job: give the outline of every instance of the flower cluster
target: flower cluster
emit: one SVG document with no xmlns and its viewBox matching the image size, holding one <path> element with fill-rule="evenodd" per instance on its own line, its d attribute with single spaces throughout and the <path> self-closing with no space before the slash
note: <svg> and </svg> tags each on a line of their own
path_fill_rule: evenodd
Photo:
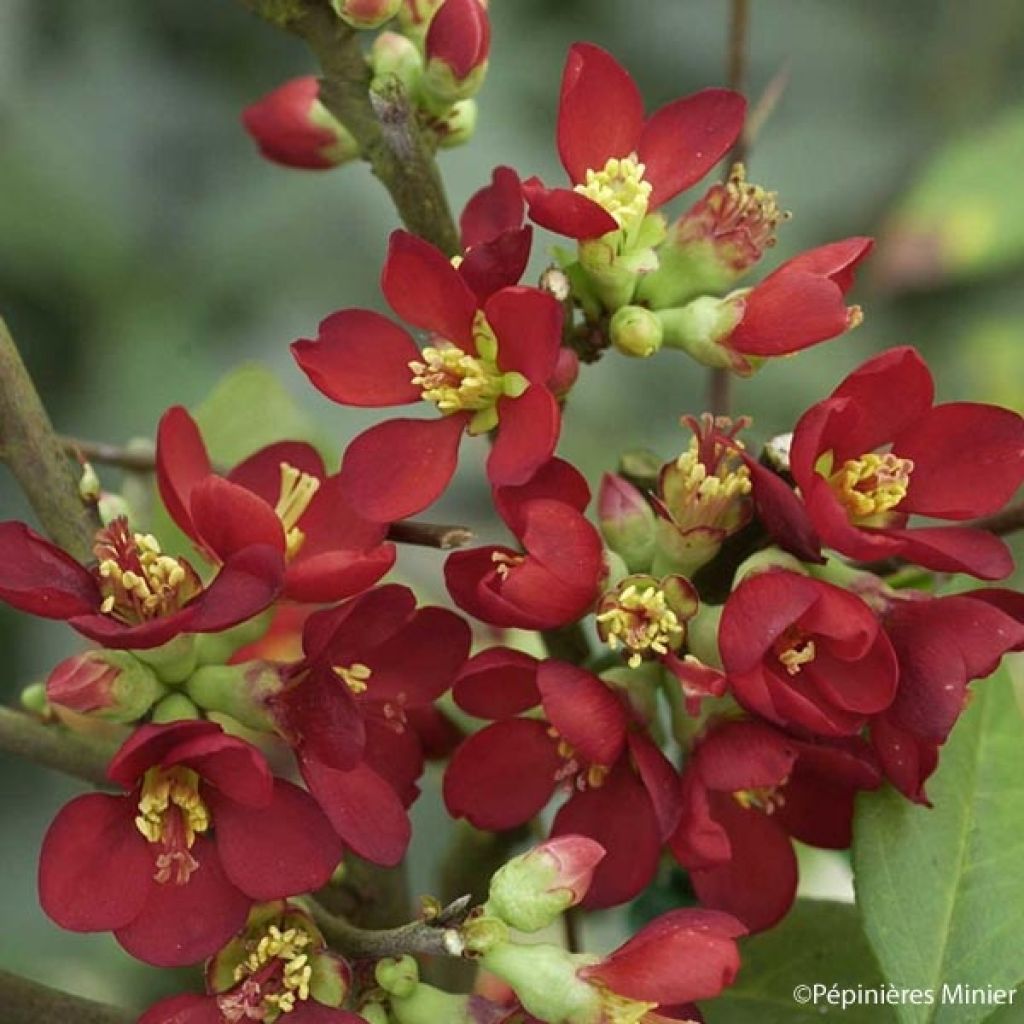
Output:
<svg viewBox="0 0 1024 1024">
<path fill-rule="evenodd" d="M 401 229 L 390 237 L 380 287 L 397 320 L 363 307 L 337 310 L 289 349 L 300 371 L 331 402 L 362 408 L 417 407 L 427 415 L 391 416 L 366 429 L 332 459 L 304 440 L 276 442 L 231 466 L 215 465 L 197 421 L 181 406 L 162 414 L 155 453 L 157 492 L 180 537 L 124 514 L 103 523 L 85 565 L 20 522 L 0 523 L 0 599 L 25 612 L 66 622 L 93 645 L 56 666 L 45 686 L 54 729 L 95 731 L 118 742 L 106 775 L 117 792 L 80 795 L 58 813 L 42 845 L 38 892 L 46 914 L 70 931 L 110 931 L 130 954 L 161 967 L 207 962 L 205 991 L 164 999 L 141 1024 L 541 1021 L 550 1024 L 657 1024 L 719 994 L 739 968 L 738 937 L 773 926 L 791 907 L 799 882 L 793 840 L 831 850 L 850 846 L 855 796 L 889 783 L 918 804 L 974 682 L 1024 643 L 1021 595 L 996 587 L 944 589 L 944 573 L 1000 581 L 1014 568 L 1009 549 L 983 519 L 1001 511 L 1024 480 L 1024 419 L 1010 410 L 966 402 L 936 403 L 930 370 L 911 347 L 870 357 L 758 458 L 750 450 L 748 417 L 683 416 L 690 437 L 669 463 L 633 456 L 603 475 L 591 519 L 589 481 L 556 452 L 579 367 L 611 350 L 646 359 L 672 348 L 717 371 L 751 376 L 767 361 L 839 337 L 863 318 L 846 300 L 871 239 L 849 238 L 796 255 L 754 284 L 735 287 L 772 245 L 786 214 L 738 163 L 670 223 L 667 204 L 708 175 L 739 139 L 746 103 L 736 92 L 710 88 L 647 114 L 631 75 L 600 47 L 577 43 L 567 56 L 557 117 L 557 149 L 570 185 L 554 188 L 502 166 L 463 209 L 455 254 Z M 340 957 L 311 893 L 342 884 L 355 858 L 390 867 L 405 858 L 412 835 L 410 814 L 428 759 L 444 761 L 442 791 L 448 815 L 492 833 L 546 821 L 552 838 L 498 870 L 481 905 L 419 922 L 507 986 L 503 998 L 446 994 L 420 981 L 413 947 Z M 468 138 L 488 60 L 491 30 L 482 0 L 333 0 L 320 11 L 344 46 L 396 19 L 369 44 L 366 72 L 373 104 L 400 103 L 428 149 Z M 436 586 L 458 610 L 420 601 L 409 586 L 389 580 L 405 525 L 448 491 L 466 435 L 484 450 L 491 503 L 507 539 L 448 553 Z M 245 125 L 268 158 L 293 167 L 328 168 L 361 156 L 365 125 L 342 125 L 312 77 L 289 82 L 244 112 Z M 607 908 L 628 902 L 649 887 L 667 853 L 685 870 L 699 906 L 670 910 L 606 958 L 509 937 L 546 928 L 571 907 Z M 536 225 L 570 239 L 537 287 L 523 283 Z"/>
</svg>

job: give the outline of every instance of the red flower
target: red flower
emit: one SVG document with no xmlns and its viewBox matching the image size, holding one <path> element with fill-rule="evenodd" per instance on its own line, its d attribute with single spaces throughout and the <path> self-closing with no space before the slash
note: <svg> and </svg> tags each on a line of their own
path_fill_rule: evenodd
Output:
<svg viewBox="0 0 1024 1024">
<path fill-rule="evenodd" d="M 1024 645 L 1024 618 L 1021 614 L 1020 596 L 1010 591 L 984 590 L 938 598 L 910 591 L 893 596 L 882 620 L 899 660 L 899 687 L 891 707 L 871 722 L 871 740 L 889 780 L 911 800 L 927 804 L 923 784 L 937 766 L 939 747 L 944 743 L 969 698 L 968 683 L 992 674 L 1004 654 Z"/>
<path fill-rule="evenodd" d="M 552 454 L 560 431 L 560 410 L 546 383 L 554 370 L 561 339 L 562 309 L 552 296 L 531 288 L 503 288 L 480 305 L 468 284 L 439 251 L 406 232 L 393 233 L 381 286 L 394 311 L 412 324 L 431 333 L 433 342 L 421 352 L 407 332 L 376 312 L 352 309 L 336 313 L 321 323 L 317 341 L 301 340 L 291 346 L 297 362 L 317 388 L 340 404 L 379 407 L 426 401 L 436 404 L 442 416 L 435 420 L 393 419 L 366 430 L 349 445 L 339 474 L 346 494 L 359 511 L 377 521 L 392 521 L 422 510 L 442 494 L 454 472 L 462 433 L 478 434 L 499 429 L 486 467 L 493 485 L 524 484 Z"/>
<path fill-rule="evenodd" d="M 223 476 L 215 474 L 197 425 L 183 407 L 170 408 L 161 419 L 157 437 L 157 478 L 162 498 L 173 519 L 211 561 L 215 562 L 238 545 L 237 537 L 250 537 L 256 531 L 264 542 L 277 548 L 285 559 L 284 597 L 298 601 L 322 603 L 343 599 L 368 588 L 391 568 L 395 559 L 394 544 L 384 543 L 385 527 L 362 518 L 347 501 L 338 476 L 327 476 L 321 457 L 312 446 L 298 442 L 282 442 L 260 449 Z"/>
<path fill-rule="evenodd" d="M 772 569 L 746 578 L 727 599 L 718 632 L 725 671 L 733 694 L 745 708 L 780 726 L 801 728 L 825 736 L 858 734 L 869 718 L 890 706 L 897 691 L 897 657 L 875 614 L 859 596 L 838 587 L 788 570 Z"/>
<path fill-rule="evenodd" d="M 935 526 L 907 529 L 909 515 L 958 521 L 995 512 L 1011 498 L 1024 479 L 1024 419 L 1013 411 L 989 405 L 962 402 L 933 405 L 934 385 L 926 364 L 912 348 L 900 347 L 876 355 L 850 374 L 826 400 L 812 407 L 800 419 L 793 438 L 789 462 L 812 525 L 825 544 L 853 558 L 868 561 L 897 557 L 938 571 L 967 572 L 985 579 L 1000 579 L 1012 571 L 1012 559 L 1006 545 L 991 533 L 965 526 Z"/>
<path fill-rule="evenodd" d="M 768 357 L 792 353 L 838 336 L 863 320 L 860 307 L 846 307 L 845 296 L 854 283 L 855 270 L 873 247 L 873 239 L 854 237 L 809 250 L 786 262 L 748 292 L 726 301 L 735 307 L 738 321 L 721 343 L 730 350 L 745 356 Z"/>
<path fill-rule="evenodd" d="M 138 1020 L 138 1024 L 233 1024 L 246 1020 L 245 1016 L 237 1017 L 234 1007 L 230 1003 L 226 1014 L 220 1008 L 223 997 L 192 994 L 182 994 L 165 999 L 154 1005 Z M 311 1000 L 299 1004 L 284 1018 L 288 1024 L 366 1024 L 365 1018 L 352 1012 L 327 1006 Z M 250 1017 L 251 1021 L 262 1019 L 257 1017 Z M 243 1015 L 246 1007 L 241 1003 Z"/>
<path fill-rule="evenodd" d="M 251 903 L 306 892 L 326 883 L 342 855 L 342 845 L 311 797 L 296 786 L 273 777 L 260 751 L 209 722 L 185 721 L 140 727 L 112 759 L 107 776 L 128 795 L 89 794 L 76 798 L 61 810 L 44 839 L 39 868 L 40 901 L 47 915 L 69 931 L 111 931 L 130 954 L 161 967 L 194 963 L 212 954 L 243 926 Z"/>
<path fill-rule="evenodd" d="M 678 779 L 671 765 L 641 728 L 636 728 L 623 701 L 602 681 L 585 670 L 554 660 L 539 662 L 522 652 L 494 647 L 472 658 L 455 684 L 454 699 L 464 711 L 494 723 L 471 735 L 454 754 L 444 778 L 444 799 L 450 813 L 486 830 L 505 830 L 533 819 L 562 785 L 572 794 L 553 819 L 552 835 L 577 834 L 595 839 L 608 853 L 598 866 L 583 905 L 593 908 L 611 906 L 632 898 L 648 884 L 655 873 L 663 841 L 675 828 L 679 816 Z M 540 705 L 545 717 L 516 717 Z"/>
<path fill-rule="evenodd" d="M 557 130 L 559 157 L 574 187 L 548 189 L 535 177 L 525 182 L 523 188 L 533 221 L 557 233 L 583 240 L 616 231 L 634 232 L 644 217 L 702 178 L 732 146 L 741 131 L 746 104 L 742 96 L 724 89 L 708 89 L 670 103 L 645 119 L 641 95 L 631 76 L 610 54 L 595 45 L 579 43 L 570 48 L 563 76 Z"/>
<path fill-rule="evenodd" d="M 262 535 L 258 523 L 245 524 L 221 552 L 222 565 L 215 579 L 206 588 L 188 561 L 165 555 L 154 537 L 131 532 L 127 520 L 120 516 L 96 534 L 96 565 L 88 569 L 19 521 L 0 523 L 0 598 L 15 608 L 45 618 L 66 620 L 76 631 L 108 648 L 155 648 L 183 633 L 217 633 L 248 619 L 267 608 L 280 593 L 284 566 L 280 552 Z M 197 488 L 197 497 L 208 514 L 216 517 L 216 495 L 207 483 Z"/>
<path fill-rule="evenodd" d="M 425 74 L 425 86 L 437 98 L 449 103 L 470 97 L 479 90 L 486 71 L 490 47 L 491 30 L 487 10 L 480 0 L 445 0 L 431 21 L 424 40 Z"/>
<path fill-rule="evenodd" d="M 480 620 L 503 628 L 548 629 L 571 623 L 589 612 L 595 603 L 605 571 L 603 548 L 599 533 L 581 513 L 591 498 L 584 478 L 565 461 L 553 459 L 525 486 L 495 488 L 494 497 L 498 512 L 519 541 L 525 554 L 499 544 L 452 553 L 445 564 L 446 585 L 456 605 Z"/>
<path fill-rule="evenodd" d="M 701 904 L 732 913 L 754 932 L 769 928 L 785 915 L 795 898 L 798 866 L 789 837 L 820 847 L 838 849 L 849 847 L 854 795 L 858 790 L 876 788 L 881 778 L 867 745 L 855 738 L 825 742 L 803 742 L 756 721 L 728 721 L 715 726 L 697 743 L 683 773 L 683 815 L 669 846 L 688 872 Z"/>
<path fill-rule="evenodd" d="M 518 283 L 527 265 L 532 241 L 532 226 L 523 224 L 524 204 L 519 177 L 513 168 L 500 166 L 493 170 L 491 184 L 480 189 L 469 199 L 460 217 L 460 238 L 464 256 L 458 267 L 459 273 L 481 303 L 501 289 Z"/>
<path fill-rule="evenodd" d="M 281 732 L 294 749 L 304 779 L 339 834 L 358 854 L 377 863 L 395 864 L 404 856 L 411 828 L 405 808 L 418 794 L 416 783 L 423 770 L 423 746 L 412 715 L 426 711 L 451 685 L 468 657 L 471 637 L 467 624 L 454 613 L 438 607 L 416 608 L 415 597 L 406 586 L 382 586 L 346 603 L 310 616 L 303 631 L 304 660 L 288 671 L 288 686 L 270 700 L 270 709 Z"/>
<path fill-rule="evenodd" d="M 327 169 L 358 156 L 358 145 L 348 132 L 320 103 L 318 80 L 312 75 L 289 80 L 246 108 L 242 115 L 243 126 L 267 159 L 285 166 L 304 169 Z"/>
</svg>

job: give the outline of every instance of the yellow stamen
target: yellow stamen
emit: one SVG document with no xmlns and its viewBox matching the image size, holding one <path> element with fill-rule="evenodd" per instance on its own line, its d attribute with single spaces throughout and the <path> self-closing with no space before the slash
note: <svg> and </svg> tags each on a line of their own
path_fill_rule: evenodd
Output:
<svg viewBox="0 0 1024 1024">
<path fill-rule="evenodd" d="M 778 660 L 784 665 L 788 674 L 792 676 L 799 674 L 803 665 L 813 662 L 816 655 L 816 649 L 814 640 L 808 640 L 802 644 L 795 644 L 782 651 L 778 656 Z"/>
<path fill-rule="evenodd" d="M 334 666 L 333 671 L 345 684 L 353 694 L 362 694 L 367 690 L 372 671 L 369 667 L 361 663 L 354 663 L 349 666 Z"/>
<path fill-rule="evenodd" d="M 149 842 L 162 848 L 156 859 L 155 880 L 162 884 L 173 881 L 177 884 L 185 884 L 199 864 L 188 852 L 193 846 L 197 835 L 207 831 L 211 824 L 209 812 L 198 792 L 199 776 L 192 770 L 180 766 L 168 769 L 157 767 L 150 768 L 144 776 L 135 823 L 139 831 Z"/>
<path fill-rule="evenodd" d="M 653 585 L 641 589 L 631 583 L 615 599 L 615 604 L 595 617 L 606 643 L 614 652 L 621 646 L 629 651 L 628 663 L 631 668 L 638 668 L 648 654 L 663 655 L 678 646 L 684 634 L 684 628 L 677 615 L 668 605 L 665 592 Z"/>
<path fill-rule="evenodd" d="M 628 233 L 637 228 L 646 216 L 653 187 L 644 177 L 646 168 L 634 152 L 623 158 L 610 158 L 600 170 L 587 169 L 585 182 L 575 186 L 575 190 L 599 205 L 609 213 L 621 229 Z"/>
<path fill-rule="evenodd" d="M 683 530 L 706 526 L 729 530 L 744 520 L 745 505 L 743 500 L 752 490 L 749 470 L 736 454 L 716 448 L 717 461 L 710 467 L 703 459 L 700 441 L 696 435 L 691 440 L 686 452 L 679 456 L 670 474 L 665 481 L 667 502 L 675 524 Z"/>
<path fill-rule="evenodd" d="M 435 403 L 441 413 L 447 415 L 463 411 L 479 411 L 492 408 L 501 396 L 503 389 L 502 376 L 495 363 L 480 356 L 472 356 L 450 342 L 442 341 L 438 345 L 424 348 L 421 353 L 423 361 L 411 361 L 408 366 L 413 373 L 412 383 L 420 388 L 422 399 Z"/>
<path fill-rule="evenodd" d="M 878 517 L 897 507 L 907 495 L 910 475 L 914 467 L 912 461 L 889 453 L 883 454 L 869 453 L 857 459 L 848 460 L 828 477 L 828 482 L 854 521 L 863 521 Z"/>
<path fill-rule="evenodd" d="M 286 557 L 290 560 L 297 554 L 305 540 L 305 534 L 298 526 L 299 521 L 309 506 L 321 485 L 321 481 L 312 475 L 301 471 L 283 461 L 280 465 L 280 488 L 279 497 L 274 511 L 282 524 L 286 539 Z"/>
<path fill-rule="evenodd" d="M 301 928 L 292 927 L 283 931 L 272 924 L 251 950 L 248 956 L 234 971 L 234 977 L 237 983 L 255 975 L 274 959 L 283 961 L 283 969 L 279 977 L 274 980 L 276 991 L 260 992 L 260 1008 L 278 1014 L 285 1014 L 294 1010 L 298 1002 L 309 1000 L 312 974 L 309 951 L 312 941 L 311 936 Z M 273 1016 L 266 1019 L 277 1019 Z"/>
<path fill-rule="evenodd" d="M 502 580 L 506 580 L 513 568 L 521 564 L 524 560 L 523 556 L 511 555 L 498 551 L 492 552 L 491 559 L 495 566 L 495 571 Z"/>
<path fill-rule="evenodd" d="M 769 816 L 785 805 L 785 796 L 780 792 L 780 788 L 787 780 L 783 780 L 779 787 L 757 787 L 736 791 L 732 795 L 737 804 L 745 810 L 754 809 L 758 810 Z"/>
<path fill-rule="evenodd" d="M 649 1012 L 657 1008 L 658 1004 L 653 1002 L 643 1002 L 630 999 L 614 992 L 602 983 L 590 981 L 600 993 L 601 1007 L 603 1012 L 601 1020 L 607 1024 L 639 1024 Z"/>
</svg>

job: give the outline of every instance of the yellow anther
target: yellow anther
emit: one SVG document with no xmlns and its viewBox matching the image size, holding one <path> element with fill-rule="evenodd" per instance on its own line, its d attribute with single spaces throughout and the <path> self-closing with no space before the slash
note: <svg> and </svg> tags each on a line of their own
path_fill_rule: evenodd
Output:
<svg viewBox="0 0 1024 1024">
<path fill-rule="evenodd" d="M 495 566 L 495 570 L 500 578 L 504 580 L 508 578 L 511 569 L 521 564 L 524 560 L 522 556 L 512 555 L 498 551 L 494 551 L 490 557 Z"/>
<path fill-rule="evenodd" d="M 739 806 L 745 810 L 756 809 L 770 816 L 785 805 L 785 798 L 778 787 L 756 787 L 737 791 L 732 794 L 733 798 Z M 785 784 L 787 780 L 783 780 L 780 786 Z"/>
<path fill-rule="evenodd" d="M 637 228 L 646 216 L 653 187 L 644 177 L 645 167 L 634 153 L 622 158 L 610 158 L 600 170 L 587 169 L 585 182 L 575 186 L 575 191 L 585 196 L 605 209 L 617 223 L 620 229 L 629 232 Z"/>
<path fill-rule="evenodd" d="M 291 559 L 299 552 L 305 539 L 305 534 L 298 526 L 299 521 L 309 506 L 321 485 L 321 481 L 313 475 L 303 472 L 286 462 L 281 462 L 280 467 L 280 486 L 279 497 L 274 510 L 284 529 L 286 541 L 286 558 Z"/>
<path fill-rule="evenodd" d="M 684 627 L 675 611 L 670 608 L 664 591 L 653 585 L 639 589 L 636 584 L 630 584 L 615 599 L 614 605 L 596 616 L 606 642 L 613 651 L 622 646 L 629 652 L 628 663 L 631 668 L 639 667 L 647 654 L 663 655 L 678 646 L 684 634 Z"/>
<path fill-rule="evenodd" d="M 750 494 L 752 489 L 749 470 L 737 456 L 723 455 L 715 466 L 709 468 L 700 458 L 699 441 L 694 436 L 687 450 L 676 459 L 675 468 L 678 472 L 673 481 L 674 491 L 671 510 L 677 525 L 687 528 L 703 525 L 718 525 L 724 513 L 735 507 L 740 500 Z"/>
<path fill-rule="evenodd" d="M 237 983 L 249 978 L 245 985 L 258 985 L 246 1006 L 271 1012 L 270 1016 L 251 1017 L 257 1019 L 276 1020 L 278 1014 L 285 1014 L 294 1010 L 298 1002 L 308 1000 L 313 971 L 309 954 L 313 938 L 299 926 L 282 930 L 275 925 L 270 925 L 256 943 L 244 961 L 234 969 L 234 978 Z M 281 962 L 280 972 L 259 973 L 274 960 Z"/>
<path fill-rule="evenodd" d="M 800 673 L 803 665 L 813 662 L 816 655 L 816 649 L 814 640 L 808 640 L 802 644 L 796 644 L 784 650 L 778 655 L 778 659 L 784 666 L 789 675 L 794 676 Z"/>
<path fill-rule="evenodd" d="M 908 492 L 910 474 L 914 468 L 911 460 L 898 457 L 890 453 L 881 454 L 869 453 L 858 459 L 848 460 L 828 477 L 829 483 L 839 499 L 854 520 L 862 521 L 881 516 L 899 505 Z"/>
<path fill-rule="evenodd" d="M 166 842 L 175 826 L 167 819 L 178 809 L 180 816 L 181 835 L 187 848 L 192 848 L 197 834 L 207 831 L 210 826 L 210 815 L 198 792 L 199 776 L 192 770 L 179 766 L 168 769 L 153 767 L 145 773 L 138 805 L 139 813 L 135 820 L 136 827 L 150 843 Z"/>
<path fill-rule="evenodd" d="M 464 411 L 480 411 L 494 406 L 502 393 L 501 373 L 495 364 L 487 360 L 469 355 L 450 342 L 442 342 L 435 346 L 426 347 L 421 351 L 422 361 L 411 361 L 408 368 L 413 372 L 412 383 L 421 389 L 421 397 L 427 401 L 434 402 L 443 415 Z"/>
<path fill-rule="evenodd" d="M 353 694 L 362 694 L 368 689 L 368 681 L 371 677 L 373 671 L 363 663 L 355 663 L 349 666 L 334 666 L 332 670 L 345 684 Z"/>
</svg>

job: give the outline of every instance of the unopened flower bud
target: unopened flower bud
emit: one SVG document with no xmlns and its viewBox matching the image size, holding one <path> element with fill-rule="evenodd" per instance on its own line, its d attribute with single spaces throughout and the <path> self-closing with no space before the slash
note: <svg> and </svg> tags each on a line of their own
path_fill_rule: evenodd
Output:
<svg viewBox="0 0 1024 1024">
<path fill-rule="evenodd" d="M 87 504 L 94 505 L 99 502 L 102 491 L 100 479 L 92 464 L 86 461 L 82 463 L 78 487 L 80 499 Z"/>
<path fill-rule="evenodd" d="M 422 82 L 423 91 L 428 100 L 436 103 L 451 104 L 474 96 L 481 88 L 486 73 L 490 43 L 490 24 L 486 10 L 479 0 L 446 0 L 430 23 L 425 42 L 426 69 Z"/>
<path fill-rule="evenodd" d="M 438 137 L 438 145 L 442 148 L 453 148 L 469 141 L 475 132 L 478 118 L 478 107 L 474 98 L 456 102 L 445 116 L 433 122 L 432 126 Z"/>
<path fill-rule="evenodd" d="M 484 913 L 479 911 L 470 916 L 463 924 L 458 934 L 465 953 L 477 956 L 484 955 L 496 946 L 508 940 L 508 927 L 501 917 L 490 914 L 485 909 Z"/>
<path fill-rule="evenodd" d="M 412 93 L 417 85 L 423 69 L 423 61 L 419 50 L 411 40 L 397 32 L 383 31 L 376 37 L 370 49 L 369 57 L 373 74 L 372 87 L 380 92 L 391 81 L 397 79 L 401 84 L 407 93 Z"/>
<path fill-rule="evenodd" d="M 327 169 L 354 159 L 360 154 L 358 144 L 351 134 L 323 105 L 318 98 L 319 86 L 316 77 L 306 76 L 288 81 L 245 109 L 241 117 L 245 129 L 257 144 L 263 156 L 276 163 L 289 167 L 307 169 Z"/>
<path fill-rule="evenodd" d="M 392 996 L 399 999 L 409 999 L 419 984 L 419 974 L 417 962 L 410 956 L 404 955 L 398 958 L 383 958 L 377 962 L 374 972 L 377 983 Z"/>
<path fill-rule="evenodd" d="M 558 400 L 567 396 L 575 384 L 578 377 L 580 365 L 579 358 L 575 351 L 565 346 L 559 349 L 554 370 L 547 382 L 547 387 Z"/>
<path fill-rule="evenodd" d="M 662 346 L 662 325 L 655 313 L 640 306 L 623 306 L 618 309 L 612 317 L 609 326 L 609 333 L 613 346 L 620 352 L 630 357 L 646 358 L 657 352 Z"/>
<path fill-rule="evenodd" d="M 356 29 L 371 30 L 379 27 L 395 17 L 402 5 L 403 0 L 330 0 L 331 5 L 338 17 Z"/>
<path fill-rule="evenodd" d="M 756 552 L 740 563 L 735 572 L 733 580 L 733 590 L 743 581 L 749 577 L 760 573 L 777 569 L 783 569 L 803 575 L 809 575 L 809 568 L 792 555 L 778 547 L 772 546 Z"/>
<path fill-rule="evenodd" d="M 46 695 L 49 702 L 80 714 L 91 715 L 113 722 L 128 723 L 139 720 L 166 691 L 152 670 L 129 652 L 103 649 L 87 651 L 65 659 L 53 669 L 46 683 Z"/>
<path fill-rule="evenodd" d="M 251 661 L 235 665 L 208 665 L 198 668 L 187 682 L 186 689 L 191 699 L 205 710 L 228 714 L 243 725 L 259 731 L 272 731 L 273 721 L 266 707 L 266 700 L 283 689 L 283 681 L 279 670 L 269 662 Z"/>
<path fill-rule="evenodd" d="M 583 899 L 590 886 L 596 866 L 605 856 L 605 849 L 594 840 L 576 834 L 553 838 L 512 859 L 496 872 L 491 881 L 487 906 L 487 912 L 496 915 L 512 927 L 525 932 L 535 932 L 554 922 L 563 912 Z"/>
<path fill-rule="evenodd" d="M 176 692 L 167 695 L 154 706 L 152 714 L 152 721 L 157 724 L 165 724 L 178 721 L 199 719 L 201 717 L 199 709 L 184 693 Z"/>
<path fill-rule="evenodd" d="M 35 682 L 24 687 L 19 696 L 19 703 L 24 710 L 44 720 L 52 719 L 53 712 L 47 699 L 46 684 L 41 682 Z"/>
<path fill-rule="evenodd" d="M 643 493 L 622 477 L 606 473 L 602 478 L 598 498 L 598 514 L 600 529 L 608 546 L 622 558 L 630 572 L 649 571 L 654 553 L 655 531 L 655 516 Z"/>
</svg>

